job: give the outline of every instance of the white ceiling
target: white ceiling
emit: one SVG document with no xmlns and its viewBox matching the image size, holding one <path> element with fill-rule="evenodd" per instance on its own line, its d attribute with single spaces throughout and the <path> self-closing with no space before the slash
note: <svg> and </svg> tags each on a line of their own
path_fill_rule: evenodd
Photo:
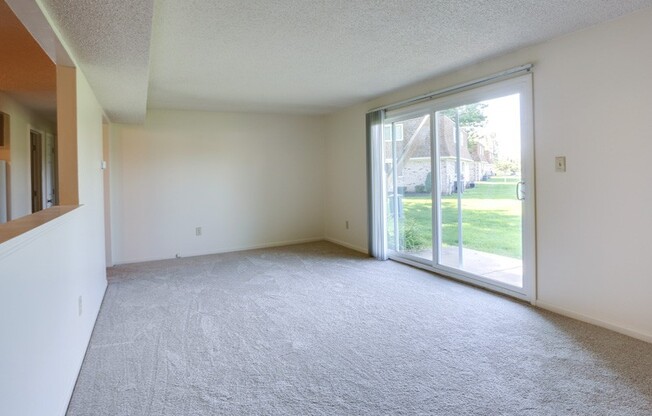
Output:
<svg viewBox="0 0 652 416">
<path fill-rule="evenodd" d="M 137 0 L 40 0 L 54 20 L 112 120 L 123 122 L 142 122 L 146 108 L 191 109 L 225 111 L 324 113 L 356 103 L 489 57 L 568 33 L 652 5 L 652 0 L 430 0 L 343 0 L 321 1 L 295 0 Z"/>
<path fill-rule="evenodd" d="M 149 75 L 149 54 L 153 16 L 153 0 L 38 0 L 59 30 L 64 44 L 69 47 L 74 58 L 88 80 L 110 120 L 128 123 L 138 123 L 144 120 L 147 104 L 147 94 Z"/>
</svg>

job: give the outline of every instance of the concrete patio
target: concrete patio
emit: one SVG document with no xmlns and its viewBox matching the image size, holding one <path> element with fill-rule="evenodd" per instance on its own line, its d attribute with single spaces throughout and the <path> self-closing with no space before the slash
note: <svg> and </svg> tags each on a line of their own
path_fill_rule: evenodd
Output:
<svg viewBox="0 0 652 416">
<path fill-rule="evenodd" d="M 459 250 L 457 246 L 446 246 L 441 248 L 441 257 L 439 263 L 442 265 L 458 269 L 499 282 L 514 286 L 521 288 L 523 284 L 522 277 L 522 260 L 471 249 L 463 248 L 462 257 L 462 262 L 458 262 Z M 432 253 L 432 249 L 405 253 L 432 261 L 433 257 Z"/>
</svg>

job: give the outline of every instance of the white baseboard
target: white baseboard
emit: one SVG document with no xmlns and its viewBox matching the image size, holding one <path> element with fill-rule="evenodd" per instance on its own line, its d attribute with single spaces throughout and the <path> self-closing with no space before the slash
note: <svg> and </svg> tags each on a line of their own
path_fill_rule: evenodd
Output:
<svg viewBox="0 0 652 416">
<path fill-rule="evenodd" d="M 290 240 L 274 242 L 252 245 L 231 247 L 223 249 L 180 253 L 181 258 L 209 255 L 252 250 L 259 249 L 277 247 L 293 245 L 321 241 L 325 239 L 322 237 L 311 237 L 302 239 Z M 176 258 L 173 254 L 169 256 L 145 258 L 129 259 L 114 262 L 114 265 L 122 265 L 147 262 L 173 259 Z"/>
<path fill-rule="evenodd" d="M 91 329 L 87 335 L 85 341 L 86 346 L 84 349 L 84 353 L 79 359 L 76 365 L 76 371 L 72 380 L 68 383 L 69 387 L 67 398 L 61 410 L 58 414 L 65 416 L 67 413 L 74 390 L 77 381 L 84 361 L 89 348 L 91 339 L 99 314 L 108 286 L 108 282 L 106 282 L 102 291 L 101 299 L 100 300 L 97 309 L 94 313 L 93 324 L 91 327 Z"/>
<path fill-rule="evenodd" d="M 368 249 L 355 245 L 344 242 L 333 238 L 327 237 L 322 239 L 324 240 L 341 246 L 342 246 L 364 254 L 368 254 Z"/>
<path fill-rule="evenodd" d="M 647 334 L 643 332 L 601 320 L 593 318 L 583 314 L 540 301 L 536 301 L 535 306 L 549 311 L 575 319 L 611 330 L 652 344 L 652 334 Z"/>
</svg>

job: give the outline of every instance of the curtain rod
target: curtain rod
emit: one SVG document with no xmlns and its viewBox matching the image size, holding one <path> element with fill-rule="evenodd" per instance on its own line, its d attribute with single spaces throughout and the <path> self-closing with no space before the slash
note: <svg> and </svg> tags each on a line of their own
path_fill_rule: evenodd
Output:
<svg viewBox="0 0 652 416">
<path fill-rule="evenodd" d="M 394 103 L 369 110 L 367 113 L 371 113 L 376 111 L 383 110 L 388 111 L 403 107 L 422 101 L 431 100 L 440 96 L 447 94 L 473 86 L 513 75 L 522 72 L 530 72 L 534 64 L 527 64 L 516 67 L 488 76 L 471 81 L 456 85 L 432 92 Z"/>
</svg>

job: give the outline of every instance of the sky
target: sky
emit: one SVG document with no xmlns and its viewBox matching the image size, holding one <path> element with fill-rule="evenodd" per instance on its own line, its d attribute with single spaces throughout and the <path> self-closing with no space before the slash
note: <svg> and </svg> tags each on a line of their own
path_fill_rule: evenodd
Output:
<svg viewBox="0 0 652 416">
<path fill-rule="evenodd" d="M 485 127 L 487 133 L 495 132 L 498 143 L 498 155 L 501 160 L 505 158 L 520 161 L 520 98 L 519 94 L 512 95 L 490 100 L 482 102 L 488 105 L 484 112 L 487 116 L 487 123 Z"/>
</svg>

